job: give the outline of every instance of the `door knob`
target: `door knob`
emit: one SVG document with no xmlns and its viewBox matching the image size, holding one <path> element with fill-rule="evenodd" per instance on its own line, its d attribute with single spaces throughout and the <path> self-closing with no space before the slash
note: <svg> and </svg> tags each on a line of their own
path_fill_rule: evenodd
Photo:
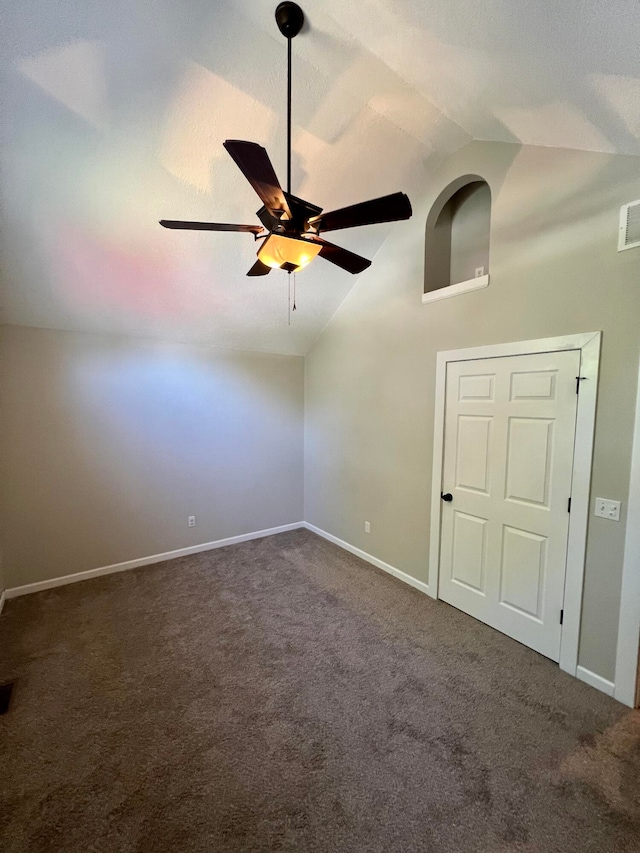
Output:
<svg viewBox="0 0 640 853">
<path fill-rule="evenodd" d="M 450 493 L 441 493 L 441 497 L 443 501 L 448 502 L 452 502 L 453 500 L 453 495 Z"/>
</svg>

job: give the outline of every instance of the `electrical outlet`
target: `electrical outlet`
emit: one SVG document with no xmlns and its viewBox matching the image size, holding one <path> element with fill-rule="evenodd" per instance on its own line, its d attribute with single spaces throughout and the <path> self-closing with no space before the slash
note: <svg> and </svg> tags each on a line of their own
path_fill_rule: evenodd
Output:
<svg viewBox="0 0 640 853">
<path fill-rule="evenodd" d="M 484 266 L 482 266 L 475 269 L 475 276 L 476 278 L 483 277 L 485 273 L 485 269 Z"/>
<path fill-rule="evenodd" d="M 194 516 L 189 516 L 188 519 L 188 524 L 189 528 L 192 528 L 196 526 L 196 517 Z"/>
<path fill-rule="evenodd" d="M 366 521 L 364 526 L 365 532 L 366 533 L 370 533 L 370 522 Z"/>
<path fill-rule="evenodd" d="M 621 503 L 618 501 L 608 500 L 597 497 L 595 500 L 595 515 L 610 520 L 620 521 L 620 515 Z"/>
</svg>

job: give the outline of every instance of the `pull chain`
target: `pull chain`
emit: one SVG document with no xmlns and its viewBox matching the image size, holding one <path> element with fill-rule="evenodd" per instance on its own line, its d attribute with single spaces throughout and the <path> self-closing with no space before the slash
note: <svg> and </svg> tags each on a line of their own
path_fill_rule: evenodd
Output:
<svg viewBox="0 0 640 853">
<path fill-rule="evenodd" d="M 292 293 L 291 278 L 291 271 L 288 271 L 288 325 L 291 326 L 291 312 L 297 310 L 296 303 L 296 272 L 293 273 L 293 291 Z"/>
</svg>

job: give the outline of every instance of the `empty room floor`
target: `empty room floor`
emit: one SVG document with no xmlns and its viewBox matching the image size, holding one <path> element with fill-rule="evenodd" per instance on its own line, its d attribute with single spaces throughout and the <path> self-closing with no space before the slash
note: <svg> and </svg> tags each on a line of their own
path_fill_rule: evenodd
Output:
<svg viewBox="0 0 640 853">
<path fill-rule="evenodd" d="M 482 853 L 598 853 L 640 851 L 640 716 L 562 672 L 553 663 L 443 603 L 436 602 L 307 531 L 301 530 L 12 600 L 0 619 L 0 682 L 16 678 L 12 707 L 0 720 L 1 765 L 0 848 L 6 853 L 124 853 L 288 851 Z"/>
</svg>

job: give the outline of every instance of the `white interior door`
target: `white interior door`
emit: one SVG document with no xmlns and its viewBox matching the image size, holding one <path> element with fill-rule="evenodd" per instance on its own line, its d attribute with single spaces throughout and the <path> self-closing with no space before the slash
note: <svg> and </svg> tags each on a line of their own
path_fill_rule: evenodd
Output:
<svg viewBox="0 0 640 853">
<path fill-rule="evenodd" d="M 580 365 L 580 350 L 455 362 L 447 364 L 442 492 L 451 500 L 442 502 L 439 595 L 442 599 L 552 659 L 559 660 L 568 531 L 577 400 L 576 383 Z"/>
</svg>

